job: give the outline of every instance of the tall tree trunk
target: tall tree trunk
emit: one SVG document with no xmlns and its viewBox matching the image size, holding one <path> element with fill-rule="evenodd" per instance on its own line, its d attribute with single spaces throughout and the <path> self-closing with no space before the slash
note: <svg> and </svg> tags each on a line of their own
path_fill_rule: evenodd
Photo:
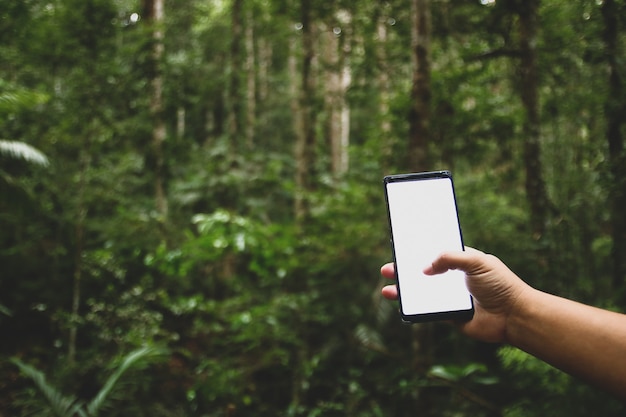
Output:
<svg viewBox="0 0 626 417">
<path fill-rule="evenodd" d="M 316 142 L 315 131 L 315 115 L 314 111 L 315 95 L 315 79 L 312 71 L 314 55 L 314 35 L 310 0 L 301 0 L 302 47 L 301 78 L 300 89 L 298 93 L 298 107 L 299 113 L 293 116 L 301 119 L 295 124 L 301 131 L 296 133 L 295 159 L 296 165 L 296 176 L 295 215 L 296 219 L 299 223 L 308 215 L 309 209 L 306 196 L 314 189 L 314 179 L 315 146 Z"/>
<path fill-rule="evenodd" d="M 150 101 L 150 108 L 153 121 L 152 144 L 155 168 L 155 202 L 157 211 L 164 220 L 167 216 L 168 210 L 168 204 L 165 189 L 165 164 L 164 159 L 163 144 L 166 138 L 166 127 L 163 115 L 164 108 L 163 103 L 163 78 L 161 70 L 161 62 L 164 51 L 163 38 L 164 0 L 144 0 L 144 8 L 147 22 L 151 25 L 154 44 L 152 57 L 154 68 L 154 73 L 151 83 L 152 89 Z"/>
<path fill-rule="evenodd" d="M 327 125 L 328 137 L 331 153 L 331 171 L 334 177 L 339 177 L 347 172 L 349 161 L 348 153 L 349 139 L 349 121 L 350 110 L 346 101 L 346 94 L 351 81 L 351 74 L 348 57 L 350 45 L 347 39 L 347 30 L 338 26 L 325 28 L 325 37 L 327 41 L 324 44 L 325 65 L 327 69 L 325 101 L 328 118 Z M 349 19 L 344 17 L 345 22 L 341 22 L 342 26 L 347 26 Z"/>
<path fill-rule="evenodd" d="M 431 113 L 430 58 L 431 22 L 430 0 L 412 0 L 411 4 L 412 26 L 411 46 L 413 66 L 412 74 L 411 107 L 409 115 L 409 129 L 408 170 L 419 171 L 428 169 L 428 153 L 427 149 L 429 140 L 430 120 Z"/>
<path fill-rule="evenodd" d="M 430 64 L 431 20 L 430 0 L 412 0 L 411 4 L 412 28 L 411 36 L 412 72 L 411 108 L 409 118 L 409 143 L 407 167 L 408 171 L 424 171 L 429 169 L 428 156 L 428 147 L 430 132 L 431 105 Z M 428 322 L 412 325 L 412 344 L 413 368 L 417 375 L 425 375 L 433 364 L 431 333 L 432 326 Z M 426 387 L 417 389 L 415 406 L 421 416 L 432 416 L 432 406 Z"/>
<path fill-rule="evenodd" d="M 626 279 L 626 218 L 624 214 L 626 207 L 626 157 L 624 151 L 624 141 L 622 133 L 623 118 L 626 113 L 626 107 L 618 57 L 619 23 L 619 10 L 615 0 L 604 0 L 602 7 L 602 13 L 604 21 L 604 31 L 603 35 L 609 72 L 608 83 L 608 95 L 605 107 L 607 127 L 607 137 L 609 153 L 609 164 L 611 176 L 610 200 L 612 231 L 612 239 L 613 287 L 616 291 L 622 288 Z M 623 293 L 620 301 L 626 302 L 626 293 Z"/>
<path fill-rule="evenodd" d="M 269 93 L 269 69 L 271 65 L 273 53 L 271 42 L 264 38 L 261 37 L 257 39 L 258 45 L 258 61 L 257 65 L 258 69 L 258 84 L 257 89 L 258 95 L 258 99 L 261 103 L 267 100 Z"/>
<path fill-rule="evenodd" d="M 254 28 L 254 17 L 250 8 L 246 14 L 245 45 L 246 43 L 246 78 L 247 82 L 246 93 L 246 144 L 249 150 L 254 144 L 256 121 L 256 70 Z"/>
<path fill-rule="evenodd" d="M 241 133 L 242 102 L 241 87 L 241 47 L 243 36 L 242 13 L 243 0 L 234 0 L 232 4 L 231 15 L 231 28 L 232 38 L 230 48 L 230 78 L 229 101 L 228 130 L 231 146 L 231 153 L 236 154 L 239 150 L 239 145 Z"/>
<path fill-rule="evenodd" d="M 520 66 L 520 94 L 526 117 L 523 124 L 524 144 L 525 188 L 530 210 L 530 226 L 534 237 L 538 239 L 544 234 L 548 210 L 548 200 L 541 162 L 540 125 L 538 90 L 539 83 L 536 59 L 536 52 L 539 0 L 530 0 L 518 2 L 521 65 Z"/>
<path fill-rule="evenodd" d="M 377 31 L 378 41 L 376 46 L 377 54 L 377 65 L 378 69 L 377 76 L 377 82 L 379 94 L 379 102 L 378 106 L 379 110 L 380 125 L 379 126 L 381 139 L 380 143 L 381 163 L 385 175 L 391 167 L 394 145 L 391 133 L 391 123 L 389 115 L 390 103 L 390 92 L 391 88 L 389 74 L 389 69 L 387 53 L 387 46 L 388 33 L 387 26 L 389 17 L 385 11 L 386 2 L 380 1 L 379 6 L 381 13 L 377 21 Z"/>
</svg>

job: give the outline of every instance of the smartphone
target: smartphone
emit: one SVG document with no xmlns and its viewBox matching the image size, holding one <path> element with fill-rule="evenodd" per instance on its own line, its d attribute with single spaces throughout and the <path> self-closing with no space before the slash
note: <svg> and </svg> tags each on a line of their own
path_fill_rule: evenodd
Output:
<svg viewBox="0 0 626 417">
<path fill-rule="evenodd" d="M 473 300 L 466 286 L 464 271 L 454 270 L 431 276 L 426 275 L 422 272 L 441 252 L 464 250 L 452 176 L 449 171 L 437 171 L 385 176 L 384 184 L 391 238 L 392 253 L 395 265 L 396 283 L 398 290 L 401 316 L 404 321 L 412 323 L 439 320 L 470 320 L 474 312 Z"/>
</svg>

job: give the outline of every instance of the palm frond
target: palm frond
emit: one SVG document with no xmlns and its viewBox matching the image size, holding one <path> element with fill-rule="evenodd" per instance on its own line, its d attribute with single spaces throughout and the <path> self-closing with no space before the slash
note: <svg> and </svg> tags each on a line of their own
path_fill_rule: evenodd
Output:
<svg viewBox="0 0 626 417">
<path fill-rule="evenodd" d="M 0 155 L 7 155 L 14 158 L 23 160 L 27 162 L 42 166 L 47 166 L 49 164 L 48 158 L 41 152 L 35 148 L 23 142 L 4 140 L 0 140 Z"/>
<path fill-rule="evenodd" d="M 84 415 L 81 411 L 81 405 L 75 397 L 63 395 L 47 382 L 44 374 L 40 371 L 16 358 L 12 358 L 11 362 L 17 366 L 23 374 L 29 377 L 35 384 L 41 393 L 46 399 L 54 415 L 58 417 L 72 417 L 77 414 Z"/>
<path fill-rule="evenodd" d="M 121 363 L 114 372 L 107 380 L 101 389 L 98 393 L 87 406 L 87 414 L 93 417 L 97 416 L 100 411 L 106 406 L 107 400 L 122 375 L 131 368 L 140 366 L 142 364 L 166 353 L 164 349 L 153 347 L 144 347 L 133 351 L 124 357 Z"/>
</svg>

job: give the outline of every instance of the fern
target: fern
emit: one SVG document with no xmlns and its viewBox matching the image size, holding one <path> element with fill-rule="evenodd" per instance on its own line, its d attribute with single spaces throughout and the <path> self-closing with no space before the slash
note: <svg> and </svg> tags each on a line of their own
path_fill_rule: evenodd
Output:
<svg viewBox="0 0 626 417">
<path fill-rule="evenodd" d="M 0 155 L 5 155 L 41 166 L 48 166 L 49 162 L 47 158 L 43 153 L 31 146 L 23 142 L 16 141 L 0 140 Z"/>
<path fill-rule="evenodd" d="M 63 395 L 47 382 L 44 374 L 33 367 L 24 363 L 16 358 L 14 358 L 10 361 L 20 368 L 21 372 L 31 379 L 46 399 L 53 414 L 58 417 L 71 417 L 78 414 L 82 417 L 86 415 L 81 410 L 82 406 L 78 401 L 76 397 Z"/>
<path fill-rule="evenodd" d="M 112 375 L 107 380 L 102 388 L 87 406 L 87 415 L 91 417 L 97 416 L 101 410 L 107 406 L 107 400 L 122 375 L 131 368 L 141 366 L 141 364 L 151 360 L 165 353 L 165 350 L 152 347 L 144 347 L 131 352 L 123 358 L 122 362 Z"/>
<path fill-rule="evenodd" d="M 166 354 L 166 350 L 153 347 L 143 347 L 131 352 L 124 357 L 113 373 L 107 380 L 95 397 L 87 404 L 80 402 L 75 396 L 69 395 L 64 395 L 47 382 L 44 374 L 33 367 L 24 363 L 16 358 L 11 359 L 11 362 L 18 366 L 23 374 L 31 379 L 46 399 L 52 414 L 58 417 L 95 417 L 105 408 L 109 405 L 110 394 L 114 391 L 124 373 L 133 368 L 138 368 L 149 363 L 159 356 Z"/>
</svg>

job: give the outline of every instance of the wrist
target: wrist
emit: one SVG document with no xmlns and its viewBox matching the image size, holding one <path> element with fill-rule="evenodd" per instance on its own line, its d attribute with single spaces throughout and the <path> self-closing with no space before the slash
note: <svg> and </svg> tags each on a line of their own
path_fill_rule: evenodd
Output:
<svg viewBox="0 0 626 417">
<path fill-rule="evenodd" d="M 528 325 L 532 322 L 532 318 L 539 305 L 539 299 L 543 293 L 525 284 L 518 289 L 518 291 L 510 305 L 505 324 L 504 341 L 508 344 L 516 347 L 523 348 L 524 335 L 527 331 Z"/>
</svg>

